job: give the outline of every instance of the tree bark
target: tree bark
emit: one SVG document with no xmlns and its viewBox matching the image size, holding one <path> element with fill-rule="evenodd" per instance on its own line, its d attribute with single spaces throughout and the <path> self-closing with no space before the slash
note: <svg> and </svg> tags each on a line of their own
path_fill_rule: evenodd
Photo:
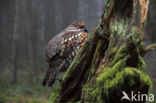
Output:
<svg viewBox="0 0 156 103">
<path fill-rule="evenodd" d="M 144 49 L 142 41 L 142 31 L 147 14 L 149 0 L 108 0 L 98 24 L 93 30 L 85 44 L 80 50 L 72 63 L 69 67 L 64 77 L 63 77 L 61 85 L 57 95 L 54 101 L 56 103 L 65 103 L 69 101 L 74 102 L 78 101 L 84 103 L 117 103 L 121 102 L 122 95 L 122 91 L 125 91 L 130 96 L 131 91 L 140 92 L 144 94 L 148 94 L 151 87 L 151 81 L 144 71 L 145 69 L 145 64 L 143 59 Z M 129 101 L 125 101 L 126 103 Z"/>
</svg>

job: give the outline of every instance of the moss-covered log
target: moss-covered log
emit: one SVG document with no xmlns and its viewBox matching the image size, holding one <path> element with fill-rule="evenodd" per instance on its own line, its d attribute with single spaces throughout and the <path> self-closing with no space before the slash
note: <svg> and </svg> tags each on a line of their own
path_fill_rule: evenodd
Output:
<svg viewBox="0 0 156 103">
<path fill-rule="evenodd" d="M 149 77 L 144 73 L 146 66 L 144 62 L 143 57 L 144 49 L 142 41 L 142 29 L 147 15 L 148 5 L 149 0 L 108 0 L 105 6 L 103 14 L 100 19 L 98 24 L 93 30 L 85 44 L 80 50 L 78 54 L 74 59 L 74 60 L 68 69 L 62 81 L 63 81 L 61 85 L 57 95 L 54 101 L 56 103 L 65 103 L 69 101 L 73 102 L 78 101 L 84 103 L 118 103 L 121 101 L 122 91 L 124 91 L 129 94 L 132 91 L 136 92 L 138 91 L 145 94 L 148 94 L 151 87 L 151 81 Z"/>
</svg>

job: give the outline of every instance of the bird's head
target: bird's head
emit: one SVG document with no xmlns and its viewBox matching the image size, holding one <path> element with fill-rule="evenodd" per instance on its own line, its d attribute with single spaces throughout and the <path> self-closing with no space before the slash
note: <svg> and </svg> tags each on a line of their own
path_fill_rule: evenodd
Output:
<svg viewBox="0 0 156 103">
<path fill-rule="evenodd" d="M 71 31 L 72 30 L 75 31 L 73 30 L 77 31 L 81 31 L 88 32 L 88 28 L 87 28 L 86 24 L 80 21 L 75 21 L 69 26 Z"/>
</svg>

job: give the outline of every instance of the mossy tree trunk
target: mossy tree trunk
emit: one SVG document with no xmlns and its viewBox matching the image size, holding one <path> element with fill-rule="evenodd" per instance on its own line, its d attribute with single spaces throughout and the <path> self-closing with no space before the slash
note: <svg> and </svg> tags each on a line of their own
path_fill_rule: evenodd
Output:
<svg viewBox="0 0 156 103">
<path fill-rule="evenodd" d="M 69 101 L 74 102 L 78 101 L 84 103 L 120 103 L 122 95 L 122 90 L 129 94 L 133 91 L 148 94 L 152 84 L 149 78 L 144 72 L 146 66 L 144 62 L 143 57 L 146 51 L 143 46 L 142 39 L 142 31 L 147 14 L 149 0 L 108 0 L 98 24 L 93 30 L 85 44 L 80 50 L 78 54 L 68 69 L 64 77 L 63 76 L 63 81 L 61 85 L 57 95 L 55 99 L 55 103 L 65 103 Z"/>
</svg>

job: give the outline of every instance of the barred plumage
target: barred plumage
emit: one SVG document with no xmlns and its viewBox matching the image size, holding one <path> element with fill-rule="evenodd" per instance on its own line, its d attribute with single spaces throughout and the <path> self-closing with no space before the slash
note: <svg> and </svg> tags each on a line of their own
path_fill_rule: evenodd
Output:
<svg viewBox="0 0 156 103">
<path fill-rule="evenodd" d="M 46 47 L 46 54 L 47 60 L 49 64 L 49 68 L 46 75 L 44 80 L 43 83 L 44 87 L 48 82 L 48 86 L 51 86 L 55 81 L 56 76 L 58 72 L 62 71 L 66 71 L 66 70 L 72 61 L 73 59 L 76 55 L 78 51 L 83 45 L 84 43 L 87 39 L 88 38 L 87 29 L 86 25 L 83 22 L 77 21 L 75 22 L 74 22 L 69 26 L 62 32 L 57 35 L 53 38 L 52 38 Z"/>
</svg>

